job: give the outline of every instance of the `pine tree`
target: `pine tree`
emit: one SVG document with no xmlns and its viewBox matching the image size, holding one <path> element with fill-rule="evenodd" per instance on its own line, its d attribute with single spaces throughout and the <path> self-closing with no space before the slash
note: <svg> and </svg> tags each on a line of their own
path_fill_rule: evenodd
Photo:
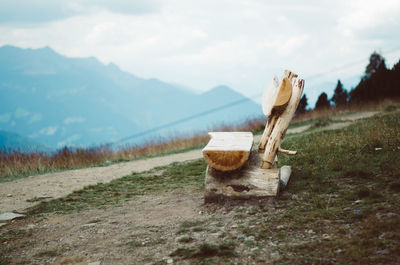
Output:
<svg viewBox="0 0 400 265">
<path fill-rule="evenodd" d="M 334 92 L 334 94 L 331 99 L 331 100 L 335 105 L 336 107 L 341 106 L 343 106 L 347 104 L 348 96 L 348 94 L 346 90 L 344 89 L 342 84 L 340 80 L 338 80 L 338 82 Z"/>
<path fill-rule="evenodd" d="M 385 60 L 380 54 L 375 51 L 370 55 L 369 62 L 369 63 L 366 68 L 364 78 L 370 78 L 373 74 L 377 72 L 379 68 L 383 66 L 386 68 L 385 61 Z"/>
<path fill-rule="evenodd" d="M 329 103 L 327 94 L 324 92 L 319 95 L 321 96 L 319 96 L 314 109 L 316 110 L 325 109 L 329 108 L 330 107 L 330 103 Z"/>
<path fill-rule="evenodd" d="M 308 100 L 305 93 L 300 100 L 297 108 L 296 113 L 297 114 L 305 113 L 306 112 L 306 108 L 308 105 Z"/>
</svg>

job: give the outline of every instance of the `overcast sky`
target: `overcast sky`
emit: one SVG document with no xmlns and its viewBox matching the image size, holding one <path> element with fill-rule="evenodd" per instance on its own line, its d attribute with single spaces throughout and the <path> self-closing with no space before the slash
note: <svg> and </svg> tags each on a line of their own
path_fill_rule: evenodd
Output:
<svg viewBox="0 0 400 265">
<path fill-rule="evenodd" d="M 367 0 L 311 0 L 307 1 L 215 0 L 190 1 L 186 0 L 102 0 L 98 1 L 86 0 L 0 0 L 0 46 L 8 44 L 26 48 L 49 46 L 61 54 L 71 57 L 83 57 L 94 56 L 104 63 L 114 63 L 124 70 L 145 78 L 155 77 L 164 81 L 176 83 L 197 91 L 204 91 L 223 83 L 248 96 L 260 94 L 273 74 L 281 75 L 284 69 L 290 69 L 306 79 L 305 92 L 312 104 L 323 89 L 330 93 L 334 88 L 326 83 L 336 83 L 338 78 L 343 79 L 345 87 L 349 89 L 363 72 L 373 50 L 380 51 L 390 67 L 400 59 L 400 0 L 371 1 Z M 325 74 L 316 77 L 320 72 Z"/>
</svg>

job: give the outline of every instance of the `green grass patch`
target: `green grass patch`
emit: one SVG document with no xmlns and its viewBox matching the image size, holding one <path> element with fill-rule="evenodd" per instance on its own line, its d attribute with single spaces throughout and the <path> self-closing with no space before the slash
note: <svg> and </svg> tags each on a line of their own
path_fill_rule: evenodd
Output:
<svg viewBox="0 0 400 265">
<path fill-rule="evenodd" d="M 81 190 L 75 191 L 67 196 L 62 198 L 42 202 L 28 209 L 29 214 L 35 214 L 53 212 L 61 213 L 78 212 L 90 208 L 102 208 L 114 205 L 120 205 L 127 201 L 134 199 L 136 196 L 152 194 L 177 190 L 185 188 L 199 189 L 203 188 L 206 165 L 202 159 L 185 163 L 174 163 L 168 166 L 162 167 L 143 173 L 137 173 L 114 180 L 106 184 L 100 183 L 96 185 L 90 185 Z M 156 173 L 162 170 L 162 174 Z"/>
<path fill-rule="evenodd" d="M 314 132 L 285 139 L 282 147 L 299 151 L 296 156 L 279 155 L 279 165 L 291 165 L 293 169 L 291 183 L 275 204 L 275 208 L 280 211 L 270 215 L 267 219 L 252 232 L 260 239 L 271 238 L 286 245 L 285 249 L 276 248 L 282 255 L 278 263 L 289 264 L 373 264 L 395 264 L 400 258 L 400 218 L 400 207 L 398 203 L 400 188 L 400 112 L 396 111 L 362 120 L 344 129 L 331 131 Z M 298 236 L 302 237 L 301 243 L 294 239 Z M 277 229 L 277 225 L 283 225 L 284 229 Z"/>
</svg>

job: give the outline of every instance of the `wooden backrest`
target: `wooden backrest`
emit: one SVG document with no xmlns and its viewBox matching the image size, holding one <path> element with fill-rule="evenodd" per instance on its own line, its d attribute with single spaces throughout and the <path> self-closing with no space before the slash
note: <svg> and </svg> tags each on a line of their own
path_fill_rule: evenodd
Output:
<svg viewBox="0 0 400 265">
<path fill-rule="evenodd" d="M 263 101 L 262 105 L 264 114 L 267 116 L 268 120 L 259 144 L 259 152 L 263 154 L 261 168 L 271 168 L 273 165 L 278 151 L 281 151 L 280 144 L 284 137 L 291 120 L 296 110 L 304 88 L 304 80 L 296 77 L 298 76 L 287 69 L 277 87 L 276 77 L 273 78 L 263 96 Z M 293 151 L 283 150 L 287 153 L 296 153 Z"/>
</svg>

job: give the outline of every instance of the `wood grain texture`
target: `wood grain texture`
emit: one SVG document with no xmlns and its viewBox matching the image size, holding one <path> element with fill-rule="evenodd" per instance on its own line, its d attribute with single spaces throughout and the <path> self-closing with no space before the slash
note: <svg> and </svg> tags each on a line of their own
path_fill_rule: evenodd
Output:
<svg viewBox="0 0 400 265">
<path fill-rule="evenodd" d="M 241 167 L 248 160 L 249 156 L 253 143 L 253 136 L 251 132 L 212 132 L 208 134 L 212 137 L 206 147 L 202 150 L 203 156 L 208 165 L 216 169 L 223 171 L 230 171 L 235 170 Z"/>
<path fill-rule="evenodd" d="M 252 152 L 250 158 L 242 168 L 238 170 L 227 172 L 217 170 L 209 166 L 207 168 L 205 182 L 205 202 L 209 202 L 218 200 L 222 198 L 235 199 L 246 199 L 268 197 L 274 197 L 278 195 L 280 182 L 279 173 L 279 169 L 262 169 L 258 166 L 261 160 L 257 152 Z"/>
<path fill-rule="evenodd" d="M 269 82 L 263 94 L 262 99 L 262 109 L 265 116 L 268 117 L 270 116 L 279 91 L 279 80 L 277 76 L 273 76 L 272 80 Z"/>
<path fill-rule="evenodd" d="M 271 133 L 274 128 L 278 118 L 282 113 L 285 109 L 290 100 L 291 96 L 293 92 L 293 88 L 291 82 L 293 78 L 297 77 L 297 75 L 288 70 L 285 70 L 283 75 L 281 84 L 279 86 L 276 91 L 279 93 L 280 89 L 287 92 L 282 92 L 282 98 L 279 104 L 283 105 L 275 105 L 278 95 L 279 94 L 275 95 L 273 104 L 268 102 L 268 103 L 273 105 L 268 113 L 264 112 L 268 118 L 268 121 L 265 128 L 262 136 L 259 143 L 258 148 L 259 153 L 264 153 L 267 142 Z M 263 98 L 263 106 L 268 104 L 264 102 L 264 100 L 268 100 L 266 97 L 266 92 L 264 92 Z M 276 82 L 278 82 L 276 75 L 273 80 Z M 270 88 L 271 84 L 267 87 Z"/>
<path fill-rule="evenodd" d="M 280 107 L 286 105 L 289 101 L 292 94 L 292 86 L 288 78 L 286 77 L 285 76 L 282 80 L 281 85 L 280 83 L 278 94 L 274 104 L 274 107 Z"/>
<path fill-rule="evenodd" d="M 264 153 L 261 165 L 262 168 L 271 168 L 272 165 L 277 152 L 280 146 L 281 142 L 285 135 L 287 129 L 294 114 L 296 110 L 302 94 L 304 87 L 304 79 L 293 78 L 292 81 L 293 92 L 289 102 L 285 110 L 279 115 L 275 124 L 267 141 L 265 148 L 265 153 Z M 286 73 L 290 76 L 292 74 Z"/>
</svg>

